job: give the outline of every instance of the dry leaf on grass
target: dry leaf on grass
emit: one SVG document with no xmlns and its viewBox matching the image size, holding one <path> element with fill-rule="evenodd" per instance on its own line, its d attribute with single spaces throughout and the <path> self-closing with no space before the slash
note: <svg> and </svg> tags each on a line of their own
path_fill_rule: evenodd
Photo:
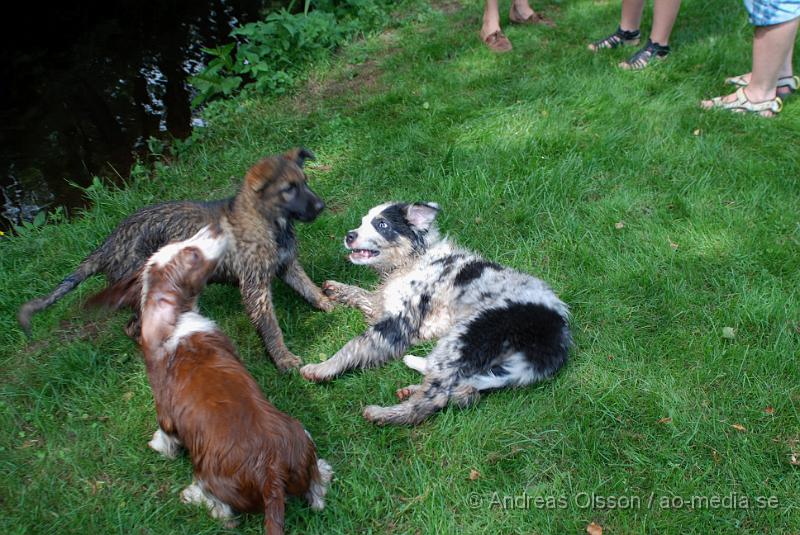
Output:
<svg viewBox="0 0 800 535">
<path fill-rule="evenodd" d="M 125 401 L 129 401 L 131 400 L 133 396 L 133 392 L 127 391 L 129 392 L 125 392 L 122 396 L 122 399 Z"/>
<path fill-rule="evenodd" d="M 790 456 L 790 464 L 791 464 L 795 466 L 800 466 L 800 458 L 798 458 L 798 454 L 794 453 L 793 452 Z"/>
<path fill-rule="evenodd" d="M 679 247 L 677 243 L 672 242 L 668 237 L 668 241 L 670 246 L 673 250 L 677 250 L 678 248 Z"/>
<path fill-rule="evenodd" d="M 620 221 L 616 223 L 615 224 L 615 228 L 619 230 L 625 227 L 625 225 L 624 221 Z"/>
<path fill-rule="evenodd" d="M 772 406 L 768 406 L 764 409 L 764 413 L 768 415 L 770 415 L 774 414 L 774 409 Z"/>
<path fill-rule="evenodd" d="M 94 481 L 90 481 L 89 484 L 91 491 L 91 495 L 96 495 L 98 491 L 102 490 L 103 486 L 104 486 L 108 483 L 107 482 L 102 480 L 98 480 Z"/>
<path fill-rule="evenodd" d="M 473 481 L 477 480 L 480 476 L 480 472 L 474 469 L 471 469 L 469 475 L 469 479 Z"/>
<path fill-rule="evenodd" d="M 673 422 L 671 417 L 663 417 L 658 420 L 657 423 L 661 424 L 665 424 Z"/>
<path fill-rule="evenodd" d="M 693 135 L 695 136 L 698 136 L 702 134 L 702 130 L 698 128 L 693 131 Z"/>
<path fill-rule="evenodd" d="M 594 522 L 592 522 L 586 526 L 586 532 L 590 535 L 602 535 L 603 533 L 603 527 L 598 524 Z"/>
<path fill-rule="evenodd" d="M 738 431 L 742 432 L 746 432 L 747 431 L 745 427 L 740 424 L 736 423 L 735 424 L 731 424 L 730 428 L 731 427 Z"/>
<path fill-rule="evenodd" d="M 722 337 L 726 339 L 734 339 L 736 335 L 735 334 L 735 330 L 731 327 L 723 327 L 722 332 Z"/>
</svg>

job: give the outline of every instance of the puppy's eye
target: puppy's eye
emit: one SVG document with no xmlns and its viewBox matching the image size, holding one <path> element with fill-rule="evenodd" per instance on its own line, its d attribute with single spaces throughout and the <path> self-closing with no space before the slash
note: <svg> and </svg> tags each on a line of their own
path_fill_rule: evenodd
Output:
<svg viewBox="0 0 800 535">
<path fill-rule="evenodd" d="M 378 226 L 379 229 L 384 230 L 389 228 L 389 226 L 387 222 L 385 221 L 379 221 L 377 226 Z"/>
</svg>

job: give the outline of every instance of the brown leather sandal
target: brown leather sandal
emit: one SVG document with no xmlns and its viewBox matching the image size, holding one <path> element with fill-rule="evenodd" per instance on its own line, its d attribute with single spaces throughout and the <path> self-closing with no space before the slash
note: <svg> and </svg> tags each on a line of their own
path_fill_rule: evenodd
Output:
<svg viewBox="0 0 800 535">
<path fill-rule="evenodd" d="M 509 12 L 509 19 L 512 24 L 530 25 L 543 24 L 549 26 L 554 26 L 553 22 L 535 11 L 525 19 L 519 12 L 513 2 Z"/>
<path fill-rule="evenodd" d="M 498 30 L 482 38 L 484 42 L 493 52 L 500 53 L 511 51 L 513 47 L 510 41 L 501 30 Z"/>
</svg>

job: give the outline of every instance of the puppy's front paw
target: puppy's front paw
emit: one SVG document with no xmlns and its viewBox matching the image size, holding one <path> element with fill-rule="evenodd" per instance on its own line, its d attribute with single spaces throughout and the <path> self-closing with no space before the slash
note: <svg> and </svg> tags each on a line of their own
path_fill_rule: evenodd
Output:
<svg viewBox="0 0 800 535">
<path fill-rule="evenodd" d="M 322 296 L 316 304 L 316 308 L 325 312 L 329 312 L 333 311 L 335 307 L 335 303 L 331 299 L 326 296 Z"/>
<path fill-rule="evenodd" d="M 277 357 L 273 357 L 273 360 L 276 366 L 280 371 L 285 372 L 298 368 L 302 365 L 302 360 L 298 357 L 290 352 L 286 351 L 286 352 Z"/>
<path fill-rule="evenodd" d="M 309 381 L 318 383 L 330 380 L 331 376 L 330 374 L 325 372 L 323 366 L 319 364 L 308 364 L 300 368 L 299 372 L 302 377 Z"/>
<path fill-rule="evenodd" d="M 333 301 L 338 302 L 342 302 L 343 298 L 345 285 L 333 280 L 328 280 L 323 282 L 322 286 L 322 290 L 325 295 Z"/>
</svg>

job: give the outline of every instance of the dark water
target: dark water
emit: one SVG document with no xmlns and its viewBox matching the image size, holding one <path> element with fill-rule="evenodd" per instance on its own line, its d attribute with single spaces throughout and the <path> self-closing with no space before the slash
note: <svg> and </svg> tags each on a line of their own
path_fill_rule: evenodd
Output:
<svg viewBox="0 0 800 535">
<path fill-rule="evenodd" d="M 262 0 L 134 1 L 90 1 L 38 4 L 34 2 L 4 5 L 1 26 L 3 32 L 0 63 L 0 228 L 32 219 L 38 211 L 63 206 L 67 212 L 84 204 L 81 192 L 67 181 L 86 186 L 97 175 L 113 179 L 126 176 L 137 154 L 143 154 L 150 136 L 186 138 L 196 120 L 189 106 L 192 94 L 186 79 L 200 70 L 204 56 L 201 49 L 233 40 L 227 35 L 235 25 L 258 19 Z"/>
</svg>

